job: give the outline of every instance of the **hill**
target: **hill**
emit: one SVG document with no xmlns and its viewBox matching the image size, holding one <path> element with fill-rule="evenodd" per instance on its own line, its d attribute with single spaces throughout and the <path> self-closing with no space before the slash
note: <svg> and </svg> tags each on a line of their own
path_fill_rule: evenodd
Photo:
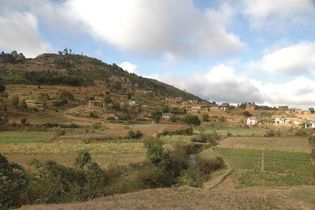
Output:
<svg viewBox="0 0 315 210">
<path fill-rule="evenodd" d="M 57 85 L 80 86 L 93 85 L 101 83 L 104 87 L 112 92 L 119 94 L 125 94 L 129 92 L 133 92 L 138 90 L 145 91 L 151 91 L 162 96 L 169 97 L 181 97 L 187 100 L 200 100 L 200 98 L 189 93 L 178 89 L 170 85 L 160 82 L 156 80 L 142 77 L 124 70 L 116 64 L 108 64 L 96 59 L 81 55 L 71 54 L 67 53 L 51 54 L 42 54 L 33 59 L 25 59 L 23 54 L 14 52 L 10 54 L 2 53 L 0 56 L 0 83 L 9 84 Z"/>
</svg>

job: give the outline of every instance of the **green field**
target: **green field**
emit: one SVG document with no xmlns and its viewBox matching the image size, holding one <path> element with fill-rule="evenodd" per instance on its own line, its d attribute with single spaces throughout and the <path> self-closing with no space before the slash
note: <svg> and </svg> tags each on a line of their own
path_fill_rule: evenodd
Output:
<svg viewBox="0 0 315 210">
<path fill-rule="evenodd" d="M 27 131 L 23 132 L 19 131 L 0 131 L 0 144 L 7 144 L 26 143 L 35 143 L 44 142 L 51 139 L 54 135 L 53 132 L 49 132 L 31 131 Z"/>
<path fill-rule="evenodd" d="M 257 128 L 251 128 L 233 127 L 217 127 L 201 126 L 199 130 L 199 132 L 206 133 L 211 133 L 216 132 L 220 135 L 225 136 L 263 136 L 269 131 L 267 129 Z"/>
<path fill-rule="evenodd" d="M 233 175 L 241 187 L 252 186 L 281 186 L 304 185 L 310 184 L 312 174 L 311 170 L 312 166 L 310 159 L 310 154 L 306 153 L 296 152 L 274 151 L 266 151 L 251 149 L 245 149 L 223 148 L 217 147 L 213 149 L 233 166 L 232 167 L 236 170 Z"/>
</svg>

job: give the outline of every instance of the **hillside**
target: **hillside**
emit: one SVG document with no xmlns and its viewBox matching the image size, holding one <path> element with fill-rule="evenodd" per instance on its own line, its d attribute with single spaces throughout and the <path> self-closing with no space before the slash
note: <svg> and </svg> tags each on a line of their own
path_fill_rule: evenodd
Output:
<svg viewBox="0 0 315 210">
<path fill-rule="evenodd" d="M 119 94 L 125 94 L 131 91 L 132 92 L 139 90 L 144 91 L 151 91 L 162 96 L 181 97 L 184 99 L 199 100 L 200 98 L 184 91 L 178 89 L 172 86 L 153 79 L 145 78 L 132 73 L 129 73 L 115 64 L 107 64 L 97 59 L 85 56 L 72 54 L 43 54 L 33 59 L 27 59 L 18 57 L 16 58 L 10 54 L 1 53 L 0 58 L 0 82 L 6 84 L 58 85 L 81 86 L 92 85 L 101 83 L 103 85 L 112 92 Z"/>
</svg>

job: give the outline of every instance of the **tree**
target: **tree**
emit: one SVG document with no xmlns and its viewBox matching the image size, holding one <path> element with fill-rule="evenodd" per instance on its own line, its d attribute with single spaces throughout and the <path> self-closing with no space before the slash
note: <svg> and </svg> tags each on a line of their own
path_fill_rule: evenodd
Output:
<svg viewBox="0 0 315 210">
<path fill-rule="evenodd" d="M 23 100 L 19 100 L 18 107 L 20 110 L 25 110 L 29 107 L 27 107 L 27 104 L 25 100 L 26 99 L 21 99 Z"/>
<path fill-rule="evenodd" d="M 242 113 L 244 114 L 243 115 L 247 117 L 251 117 L 252 115 L 250 112 L 246 111 Z"/>
<path fill-rule="evenodd" d="M 192 115 L 186 115 L 183 120 L 184 122 L 191 125 L 195 125 L 196 126 L 201 124 L 200 119 L 199 120 L 198 116 Z"/>
<path fill-rule="evenodd" d="M 27 184 L 28 186 L 28 181 L 27 176 L 23 168 L 19 165 L 11 163 L 9 163 L 6 157 L 1 154 L 0 155 L 0 205 L 0 209 L 7 209 L 11 208 L 18 207 L 22 204 L 20 199 L 21 195 L 26 191 Z"/>
<path fill-rule="evenodd" d="M 6 87 L 2 84 L 0 84 L 0 93 L 4 92 L 6 89 Z"/>
<path fill-rule="evenodd" d="M 150 160 L 152 164 L 156 166 L 160 166 L 160 165 L 162 161 L 164 149 L 163 148 L 163 143 L 160 139 L 150 138 L 145 140 L 144 144 L 147 149 L 147 156 L 149 160 Z"/>
<path fill-rule="evenodd" d="M 17 96 L 12 96 L 9 101 L 11 107 L 15 108 L 16 110 L 18 108 L 19 102 L 19 97 Z"/>
<path fill-rule="evenodd" d="M 153 122 L 159 123 L 160 120 L 162 116 L 162 112 L 160 110 L 156 110 L 151 113 L 151 118 L 155 121 Z"/>
<path fill-rule="evenodd" d="M 202 116 L 203 121 L 208 122 L 209 120 L 209 115 L 206 113 L 205 112 Z"/>
<path fill-rule="evenodd" d="M 312 114 L 315 113 L 315 109 L 313 108 L 309 108 L 309 110 Z"/>
</svg>

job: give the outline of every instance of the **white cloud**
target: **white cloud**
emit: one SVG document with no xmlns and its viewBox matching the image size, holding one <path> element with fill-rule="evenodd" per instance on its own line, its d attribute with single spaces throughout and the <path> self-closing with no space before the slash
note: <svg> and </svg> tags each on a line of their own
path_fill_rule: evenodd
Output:
<svg viewBox="0 0 315 210">
<path fill-rule="evenodd" d="M 237 74 L 233 67 L 222 64 L 220 64 L 205 72 L 194 73 L 188 77 L 171 75 L 163 76 L 154 75 L 153 77 L 173 85 L 181 89 L 184 89 L 203 98 L 211 101 L 222 102 L 239 103 L 247 101 L 270 105 L 289 105 L 295 107 L 307 108 L 315 105 L 315 81 L 301 76 L 289 81 L 282 83 L 271 83 L 259 80 L 256 80 Z"/>
<path fill-rule="evenodd" d="M 307 108 L 308 107 L 314 106 L 315 102 L 315 81 L 301 76 L 287 82 L 279 84 L 264 83 L 260 83 L 259 88 L 263 95 L 265 102 L 272 104 L 280 105 L 287 104 L 292 106 L 303 107 Z"/>
<path fill-rule="evenodd" d="M 130 73 L 135 73 L 137 69 L 137 65 L 131 63 L 127 61 L 125 61 L 120 64 L 119 65 L 119 66 Z"/>
<path fill-rule="evenodd" d="M 257 67 L 267 71 L 284 72 L 294 74 L 302 74 L 308 72 L 315 71 L 315 42 L 301 42 L 296 44 L 269 52 L 264 55 L 260 61 L 251 63 L 253 67 Z"/>
<path fill-rule="evenodd" d="M 265 25 L 272 26 L 277 26 L 285 24 L 300 24 L 308 20 L 309 16 L 314 16 L 315 10 L 315 4 L 313 0 L 244 0 L 244 13 L 250 17 L 250 20 L 254 27 L 260 27 Z"/>
<path fill-rule="evenodd" d="M 123 50 L 143 53 L 146 54 L 158 54 L 168 57 L 171 55 L 173 61 L 180 57 L 202 55 L 206 55 L 235 52 L 243 46 L 243 44 L 237 35 L 227 32 L 225 25 L 232 14 L 232 9 L 225 4 L 217 10 L 210 10 L 202 11 L 196 8 L 192 0 L 161 0 L 157 1 L 139 0 L 106 0 L 102 1 L 94 0 L 87 1 L 83 0 L 68 0 L 66 4 L 73 16 L 82 21 L 88 28 L 87 30 L 96 38 L 113 45 Z"/>
<path fill-rule="evenodd" d="M 33 57 L 38 55 L 49 50 L 49 45 L 42 38 L 38 28 L 37 18 L 33 15 L 29 13 L 11 12 L 13 13 L 9 13 L 0 15 L 0 32 L 1 30 L 0 39 L 0 48 L 7 50 L 16 50 L 23 53 L 29 57 Z"/>
<path fill-rule="evenodd" d="M 256 87 L 255 82 L 242 76 L 236 75 L 235 71 L 232 67 L 222 64 L 213 67 L 213 68 L 206 72 L 196 72 L 191 75 L 184 77 L 172 76 L 168 76 L 165 78 L 159 77 L 164 81 L 174 85 L 175 86 L 188 91 L 201 97 L 212 101 L 223 102 L 239 103 L 245 101 L 250 101 L 263 102 L 261 96 L 259 89 Z"/>
</svg>

